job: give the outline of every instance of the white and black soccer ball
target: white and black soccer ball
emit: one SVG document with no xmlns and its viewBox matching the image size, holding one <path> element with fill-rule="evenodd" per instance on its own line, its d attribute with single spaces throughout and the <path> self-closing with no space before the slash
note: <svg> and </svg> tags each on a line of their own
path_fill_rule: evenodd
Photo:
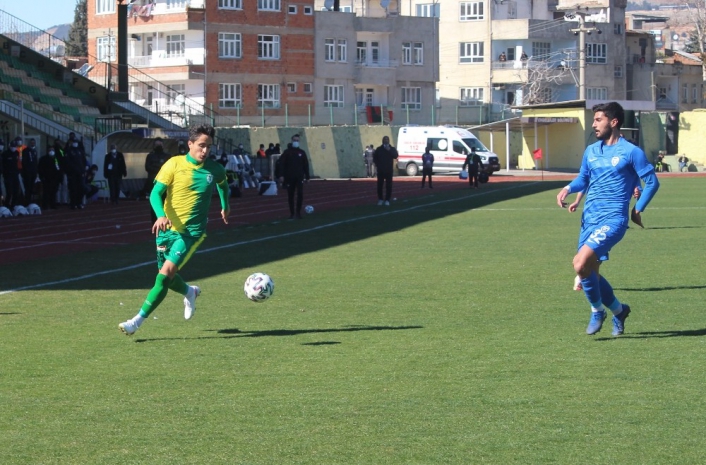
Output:
<svg viewBox="0 0 706 465">
<path fill-rule="evenodd" d="M 27 207 L 27 211 L 28 211 L 30 215 L 41 215 L 42 213 L 41 209 L 38 205 L 34 203 L 30 203 Z"/>
<path fill-rule="evenodd" d="M 312 214 L 314 211 L 314 207 L 310 205 L 306 205 L 304 209 L 307 214 Z"/>
<path fill-rule="evenodd" d="M 20 205 L 16 205 L 13 209 L 13 215 L 16 216 L 25 216 L 30 215 L 28 211 L 24 206 Z"/>
<path fill-rule="evenodd" d="M 0 207 L 0 217 L 4 218 L 8 218 L 13 216 L 12 212 L 7 208 L 5 207 Z"/>
<path fill-rule="evenodd" d="M 261 302 L 271 297 L 274 291 L 274 283 L 270 276 L 265 273 L 258 272 L 250 275 L 246 280 L 244 286 L 244 292 L 247 298 L 254 302 Z"/>
</svg>

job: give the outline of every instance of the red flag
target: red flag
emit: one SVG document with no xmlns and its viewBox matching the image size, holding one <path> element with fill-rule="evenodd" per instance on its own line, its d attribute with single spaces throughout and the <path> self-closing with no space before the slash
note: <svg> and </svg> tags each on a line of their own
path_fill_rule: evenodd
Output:
<svg viewBox="0 0 706 465">
<path fill-rule="evenodd" d="M 531 153 L 533 153 L 534 159 L 539 160 L 543 158 L 543 152 L 541 148 L 538 148 Z"/>
</svg>

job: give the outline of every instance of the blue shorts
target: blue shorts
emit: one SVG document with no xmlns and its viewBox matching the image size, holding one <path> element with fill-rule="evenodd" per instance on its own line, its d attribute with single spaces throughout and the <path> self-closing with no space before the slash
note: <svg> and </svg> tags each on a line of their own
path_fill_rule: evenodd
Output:
<svg viewBox="0 0 706 465">
<path fill-rule="evenodd" d="M 609 259 L 609 251 L 623 238 L 628 227 L 627 222 L 621 221 L 615 222 L 607 222 L 603 224 L 588 224 L 582 225 L 577 250 L 581 249 L 584 244 L 592 249 L 600 261 L 605 261 Z"/>
</svg>

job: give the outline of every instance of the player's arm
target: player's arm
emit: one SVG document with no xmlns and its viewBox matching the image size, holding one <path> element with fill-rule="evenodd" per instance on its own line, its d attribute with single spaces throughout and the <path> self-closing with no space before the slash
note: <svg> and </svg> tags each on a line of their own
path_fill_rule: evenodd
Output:
<svg viewBox="0 0 706 465">
<path fill-rule="evenodd" d="M 567 207 L 565 200 L 568 195 L 575 192 L 585 192 L 589 184 L 589 174 L 586 154 L 584 154 L 581 167 L 578 176 L 569 184 L 560 190 L 557 196 L 557 203 L 562 209 Z"/>
<path fill-rule="evenodd" d="M 157 217 L 157 219 L 152 228 L 152 233 L 156 234 L 160 231 L 166 231 L 171 225 L 170 219 L 169 221 L 164 210 L 163 198 L 167 190 L 167 185 L 155 180 L 155 183 L 150 195 L 150 204 Z"/>
<path fill-rule="evenodd" d="M 221 212 L 222 218 L 225 224 L 228 224 L 228 217 L 230 212 L 229 199 L 229 188 L 226 176 L 222 181 L 216 184 L 217 191 L 220 199 L 222 210 Z"/>
<path fill-rule="evenodd" d="M 653 171 L 641 178 L 645 183 L 643 191 L 631 212 L 631 220 L 636 224 L 643 228 L 644 228 L 641 218 L 641 214 L 645 209 L 658 190 L 660 185 L 656 175 Z"/>
<path fill-rule="evenodd" d="M 585 195 L 585 191 L 582 191 L 577 193 L 576 199 L 568 206 L 568 210 L 572 213 L 576 211 L 578 206 Z"/>
</svg>

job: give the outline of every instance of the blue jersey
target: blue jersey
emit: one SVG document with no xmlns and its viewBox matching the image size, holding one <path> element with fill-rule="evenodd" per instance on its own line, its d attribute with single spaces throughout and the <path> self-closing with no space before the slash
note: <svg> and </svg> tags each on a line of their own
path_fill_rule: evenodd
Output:
<svg viewBox="0 0 706 465">
<path fill-rule="evenodd" d="M 583 224 L 599 224 L 607 221 L 627 223 L 629 218 L 629 204 L 635 188 L 640 185 L 640 179 L 654 174 L 654 168 L 648 161 L 643 151 L 638 147 L 630 143 L 621 137 L 615 145 L 605 145 L 603 141 L 599 141 L 587 147 L 584 154 L 580 171 L 578 176 L 570 185 L 570 192 L 577 192 L 587 190 L 582 219 Z"/>
</svg>

